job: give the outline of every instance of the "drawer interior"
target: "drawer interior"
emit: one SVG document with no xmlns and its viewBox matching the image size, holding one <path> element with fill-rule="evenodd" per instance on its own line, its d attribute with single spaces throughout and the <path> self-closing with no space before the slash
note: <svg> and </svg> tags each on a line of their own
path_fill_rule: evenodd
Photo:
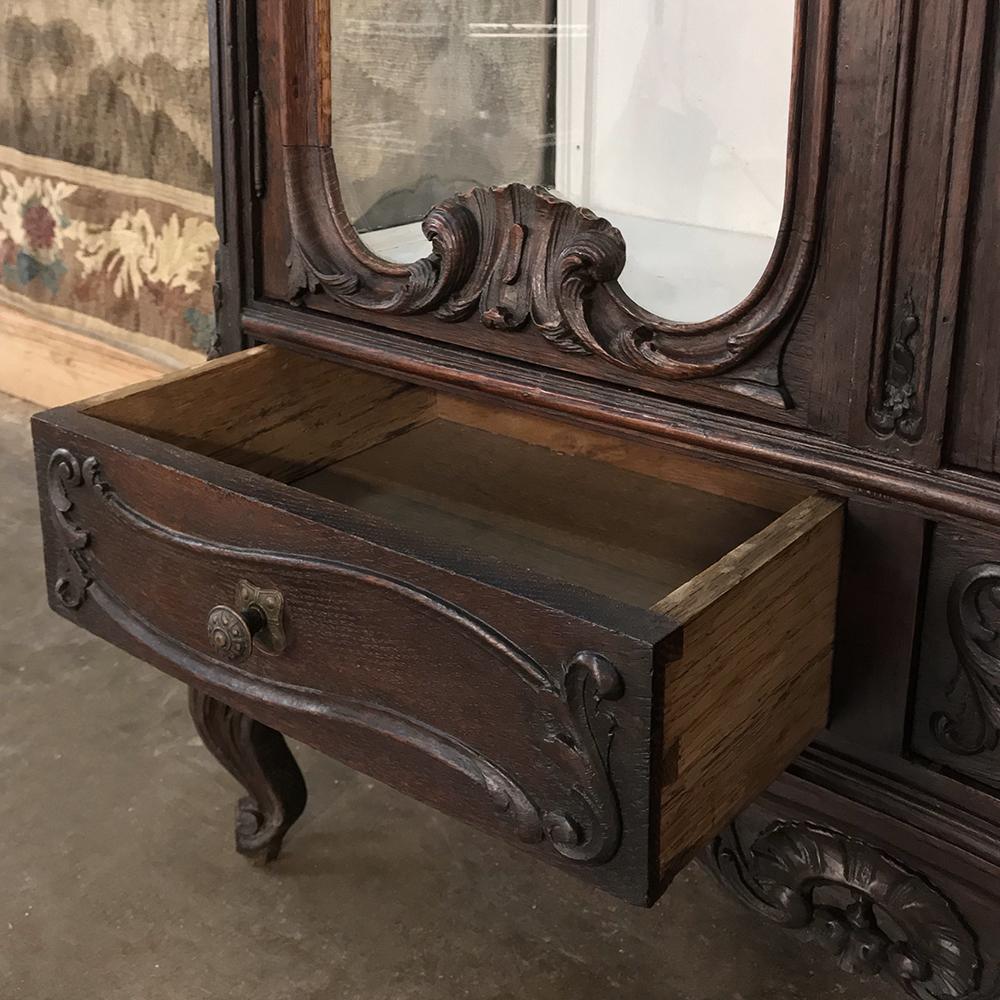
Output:
<svg viewBox="0 0 1000 1000">
<path fill-rule="evenodd" d="M 466 548 L 636 607 L 651 608 L 759 532 L 806 495 L 785 484 L 704 463 L 637 442 L 496 404 L 477 402 L 268 346 L 214 362 L 199 370 L 91 401 L 84 412 L 100 419 L 270 477 L 384 519 L 429 541 Z"/>
</svg>

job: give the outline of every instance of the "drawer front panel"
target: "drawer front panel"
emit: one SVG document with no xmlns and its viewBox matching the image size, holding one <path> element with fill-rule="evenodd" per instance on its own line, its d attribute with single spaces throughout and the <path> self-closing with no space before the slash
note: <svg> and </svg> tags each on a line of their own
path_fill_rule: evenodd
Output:
<svg viewBox="0 0 1000 1000">
<path fill-rule="evenodd" d="M 940 526 L 935 529 L 928 582 L 912 741 L 914 749 L 925 758 L 1000 792 L 1000 537 L 959 528 Z"/>
<path fill-rule="evenodd" d="M 777 776 L 826 722 L 842 517 L 838 500 L 786 493 L 751 476 L 718 476 L 715 468 L 536 417 L 511 423 L 506 409 L 461 408 L 443 394 L 264 347 L 118 394 L 39 415 L 33 420 L 51 603 L 64 616 L 246 715 L 515 844 L 629 901 L 649 905 L 697 850 Z M 677 533 L 657 533 L 649 518 L 665 519 Z"/>
<path fill-rule="evenodd" d="M 47 499 L 46 547 L 52 605 L 64 615 L 260 719 L 452 814 L 532 849 L 639 903 L 649 894 L 651 760 L 657 759 L 652 722 L 655 644 L 558 611 L 515 594 L 459 576 L 137 454 L 129 454 L 73 434 L 37 425 L 41 495 Z M 272 656 L 258 643 L 237 663 L 211 645 L 208 616 L 217 605 L 236 606 L 241 582 L 282 595 L 284 650 Z M 297 491 L 271 483 L 266 490 L 288 495 L 290 506 Z"/>
</svg>

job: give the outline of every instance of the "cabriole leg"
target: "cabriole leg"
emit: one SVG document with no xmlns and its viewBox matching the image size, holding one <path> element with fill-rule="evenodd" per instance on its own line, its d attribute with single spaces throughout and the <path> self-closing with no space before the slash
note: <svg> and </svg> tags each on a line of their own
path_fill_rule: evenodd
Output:
<svg viewBox="0 0 1000 1000">
<path fill-rule="evenodd" d="M 249 793 L 238 800 L 235 831 L 236 850 L 258 864 L 265 864 L 277 858 L 285 834 L 303 812 L 307 797 L 306 785 L 300 770 L 282 735 L 208 695 L 191 688 L 189 700 L 190 711 L 198 733 L 207 748 Z"/>
</svg>

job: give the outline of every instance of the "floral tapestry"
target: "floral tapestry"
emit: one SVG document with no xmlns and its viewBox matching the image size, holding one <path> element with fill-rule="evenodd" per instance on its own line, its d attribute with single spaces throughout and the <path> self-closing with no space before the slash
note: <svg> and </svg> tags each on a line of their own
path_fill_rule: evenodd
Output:
<svg viewBox="0 0 1000 1000">
<path fill-rule="evenodd" d="M 179 358 L 192 349 L 205 352 L 215 336 L 212 293 L 216 239 L 213 223 L 207 22 L 203 0 L 82 0 L 70 5 L 53 5 L 50 0 L 5 0 L 0 21 L 0 300 L 72 327 Z"/>
<path fill-rule="evenodd" d="M 209 350 L 214 332 L 212 297 L 216 238 L 210 197 L 147 182 L 129 184 L 123 178 L 54 161 L 44 161 L 0 146 L 0 299 L 58 321 L 120 341 L 149 347 Z"/>
</svg>

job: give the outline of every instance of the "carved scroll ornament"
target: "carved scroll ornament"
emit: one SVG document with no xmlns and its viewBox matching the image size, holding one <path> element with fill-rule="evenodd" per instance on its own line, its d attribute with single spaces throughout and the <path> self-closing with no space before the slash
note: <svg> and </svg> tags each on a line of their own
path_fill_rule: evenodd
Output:
<svg viewBox="0 0 1000 1000">
<path fill-rule="evenodd" d="M 579 651 L 560 667 L 556 678 L 502 634 L 450 602 L 399 579 L 336 560 L 241 548 L 187 535 L 150 520 L 123 501 L 103 477 L 96 457 L 81 462 L 65 448 L 52 453 L 48 466 L 49 499 L 62 546 L 54 594 L 67 609 L 77 609 L 90 599 L 134 640 L 168 658 L 183 671 L 185 678 L 222 691 L 234 689 L 257 700 L 377 734 L 392 744 L 406 746 L 481 787 L 497 816 L 525 844 L 546 844 L 568 861 L 584 864 L 603 864 L 616 854 L 622 837 L 621 811 L 610 773 L 616 721 L 608 706 L 625 695 L 623 678 L 609 659 L 593 651 Z M 499 759 L 473 746 L 475 731 L 463 738 L 441 730 L 434 722 L 375 701 L 350 698 L 336 690 L 324 691 L 283 682 L 272 666 L 264 677 L 233 665 L 206 640 L 205 650 L 192 650 L 155 625 L 153 608 L 133 609 L 118 595 L 99 562 L 90 555 L 91 532 L 80 523 L 79 491 L 100 499 L 99 508 L 86 508 L 105 534 L 116 530 L 184 559 L 235 559 L 268 573 L 285 567 L 316 574 L 328 585 L 347 580 L 391 594 L 394 600 L 415 602 L 489 655 L 522 690 L 529 721 L 505 742 L 510 753 Z M 517 746 L 530 743 L 535 766 L 519 775 Z M 455 697 L 481 697 L 480 689 L 473 684 L 455 690 Z"/>
<path fill-rule="evenodd" d="M 909 996 L 923 1000 L 984 1000 L 993 993 L 980 993 L 981 959 L 976 940 L 949 900 L 922 878 L 870 844 L 809 823 L 779 821 L 745 847 L 738 826 L 732 825 L 712 846 L 707 859 L 718 877 L 742 902 L 763 917 L 791 929 L 804 931 L 835 955 L 842 970 L 865 975 L 884 974 L 897 982 Z"/>
<path fill-rule="evenodd" d="M 625 369 L 679 380 L 724 374 L 751 357 L 784 327 L 811 273 L 813 242 L 803 245 L 779 301 L 738 310 L 744 315 L 689 326 L 657 317 L 635 305 L 617 283 L 626 261 L 626 247 L 620 232 L 606 220 L 562 200 L 542 188 L 520 185 L 474 189 L 435 206 L 423 221 L 424 234 L 434 247 L 431 256 L 401 268 L 373 258 L 355 234 L 335 229 L 323 238 L 315 221 L 316 191 L 328 191 L 335 185 L 333 155 L 328 149 L 286 149 L 290 173 L 288 196 L 294 225 L 289 264 L 289 298 L 299 302 L 303 293 L 321 290 L 341 302 L 377 313 L 408 315 L 428 313 L 441 322 L 456 323 L 477 313 L 484 327 L 509 334 L 530 326 L 560 351 L 596 356 Z"/>
<path fill-rule="evenodd" d="M 958 655 L 959 673 L 952 688 L 954 694 L 963 681 L 967 691 L 966 704 L 956 716 L 943 711 L 932 716 L 931 725 L 936 738 L 950 752 L 965 755 L 973 755 L 996 750 L 1000 740 L 1000 563 L 982 563 L 970 567 L 956 578 L 948 595 L 948 622 L 951 638 Z"/>
</svg>

